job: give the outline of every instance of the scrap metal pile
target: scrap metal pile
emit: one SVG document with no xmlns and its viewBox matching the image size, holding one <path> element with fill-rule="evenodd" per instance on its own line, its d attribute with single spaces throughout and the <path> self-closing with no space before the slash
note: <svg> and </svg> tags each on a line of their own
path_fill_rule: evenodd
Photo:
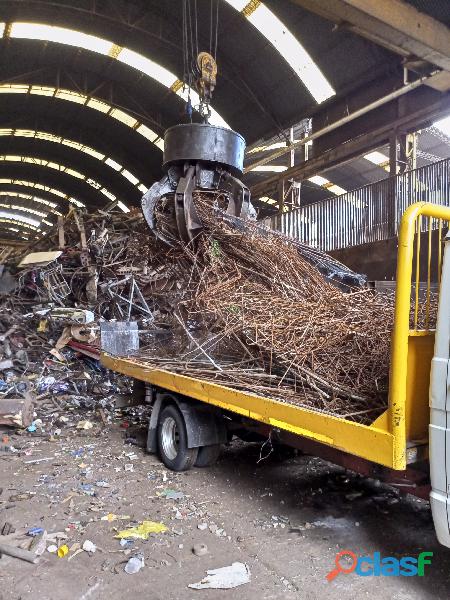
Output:
<svg viewBox="0 0 450 600">
<path fill-rule="evenodd" d="M 139 359 L 157 367 L 221 383 L 234 388 L 363 421 L 373 420 L 386 405 L 390 335 L 393 319 L 393 298 L 364 287 L 362 279 L 325 254 L 257 225 L 254 221 L 229 216 L 199 193 L 193 198 L 204 228 L 192 243 L 187 244 L 174 240 L 171 247 L 150 232 L 140 214 L 95 213 L 84 217 L 68 218 L 64 226 L 64 248 L 59 257 L 45 266 L 26 265 L 19 270 L 17 289 L 3 302 L 16 315 L 34 312 L 34 332 L 40 326 L 35 311 L 54 306 L 53 310 L 74 307 L 92 310 L 96 320 L 138 320 L 141 339 Z M 62 331 L 57 334 L 37 333 L 39 352 L 58 351 L 57 343 Z M 53 250 L 59 246 L 57 230 L 31 250 Z M 98 340 L 84 342 L 98 352 Z M 70 344 L 84 345 L 69 333 Z M 49 273 L 53 274 L 53 285 L 49 285 Z M 50 360 L 58 362 L 62 357 L 52 356 Z"/>
<path fill-rule="evenodd" d="M 27 305 L 17 305 L 13 308 L 3 305 L 0 319 L 0 424 L 22 427 L 30 427 L 34 421 L 34 410 L 38 410 L 40 417 L 57 412 L 61 413 L 73 408 L 94 409 L 113 408 L 118 395 L 129 394 L 132 386 L 127 378 L 106 370 L 99 363 L 99 350 L 95 343 L 95 325 L 81 325 L 76 323 L 77 314 L 84 314 L 79 310 L 75 311 L 36 307 L 31 311 L 25 310 Z"/>
<path fill-rule="evenodd" d="M 357 277 L 328 256 L 259 226 L 254 222 L 237 219 L 209 206 L 199 193 L 195 198 L 195 205 L 205 228 L 194 245 L 174 244 L 169 252 L 156 252 L 152 258 L 167 275 L 164 285 L 157 290 L 146 288 L 147 300 L 159 316 L 153 325 L 156 334 L 147 336 L 147 346 L 141 349 L 139 358 L 153 366 L 221 383 L 231 387 L 363 421 L 372 420 L 385 408 L 387 399 L 390 336 L 393 320 L 393 298 L 361 286 L 350 287 L 344 282 L 358 283 Z"/>
<path fill-rule="evenodd" d="M 86 215 L 73 209 L 65 219 L 60 219 L 57 227 L 27 251 L 48 253 L 28 256 L 19 265 L 17 288 L 7 297 L 6 305 L 17 310 L 17 306 L 68 308 L 89 309 L 97 321 L 139 321 L 140 344 L 139 360 L 154 368 L 160 368 L 223 384 L 229 387 L 331 413 L 362 422 L 372 422 L 387 406 L 390 342 L 394 316 L 394 297 L 366 287 L 364 279 L 327 255 L 257 224 L 247 187 L 240 181 L 245 143 L 239 133 L 206 124 L 177 125 L 165 132 L 164 177 L 150 188 L 142 199 L 142 214 L 135 209 L 127 214 L 106 210 Z M 76 344 L 72 330 L 65 330 L 65 343 Z M 110 339 L 119 336 L 110 328 Z"/>
</svg>

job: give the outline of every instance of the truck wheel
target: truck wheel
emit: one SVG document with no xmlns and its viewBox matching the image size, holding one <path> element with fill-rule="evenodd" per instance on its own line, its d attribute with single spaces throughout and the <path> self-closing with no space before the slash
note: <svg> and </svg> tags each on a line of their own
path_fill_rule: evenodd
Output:
<svg viewBox="0 0 450 600">
<path fill-rule="evenodd" d="M 207 467 L 211 466 L 215 464 L 220 454 L 221 448 L 221 444 L 213 444 L 215 445 L 204 446 L 199 448 L 198 455 L 194 465 L 197 467 Z"/>
<path fill-rule="evenodd" d="M 198 452 L 198 448 L 188 448 L 187 443 L 187 436 L 185 423 L 182 414 L 175 406 L 169 405 L 162 410 L 159 417 L 158 426 L 158 445 L 160 457 L 163 463 L 170 469 L 174 471 L 184 471 L 192 468 L 197 458 Z"/>
</svg>

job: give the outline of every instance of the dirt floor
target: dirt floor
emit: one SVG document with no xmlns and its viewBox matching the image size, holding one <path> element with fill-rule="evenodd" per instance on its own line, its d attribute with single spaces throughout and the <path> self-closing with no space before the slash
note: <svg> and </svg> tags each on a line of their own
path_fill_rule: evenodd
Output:
<svg viewBox="0 0 450 600">
<path fill-rule="evenodd" d="M 225 598 L 240 600 L 378 598 L 399 600 L 450 597 L 450 552 L 436 543 L 428 504 L 380 487 L 375 481 L 363 479 L 313 457 L 299 456 L 282 461 L 273 455 L 258 464 L 260 445 L 237 442 L 225 448 L 216 467 L 179 474 L 169 472 L 154 456 L 146 454 L 142 448 L 124 443 L 124 430 L 117 424 L 104 426 L 95 419 L 93 430 L 77 430 L 74 422 L 61 425 L 61 434 L 50 438 L 37 432 L 10 436 L 10 442 L 21 451 L 13 454 L 0 452 L 0 529 L 9 522 L 17 532 L 11 537 L 0 536 L 0 542 L 29 545 L 30 537 L 20 536 L 33 527 L 42 527 L 49 533 L 61 532 L 56 545 L 67 544 L 70 554 L 61 558 L 45 550 L 36 566 L 4 555 L 0 561 L 0 600 L 16 600 L 32 597 L 41 600 L 129 599 L 170 600 Z M 424 550 L 435 553 L 424 577 L 364 577 L 340 574 L 331 584 L 324 577 L 334 566 L 334 556 L 341 549 L 350 549 L 358 554 L 415 555 Z M 248 564 L 252 581 L 232 590 L 192 590 L 187 585 L 201 580 L 209 569 L 227 566 L 237 561 Z M 166 524 L 168 531 L 121 546 L 115 535 L 119 531 L 145 519 Z M 143 553 L 145 566 L 137 574 L 126 574 L 124 568 L 129 558 L 138 552 Z M 95 554 L 75 549 L 88 539 L 96 545 Z M 191 549 L 198 543 L 207 544 L 207 554 L 197 557 Z M 181 493 L 179 499 L 166 498 L 169 489 Z"/>
</svg>

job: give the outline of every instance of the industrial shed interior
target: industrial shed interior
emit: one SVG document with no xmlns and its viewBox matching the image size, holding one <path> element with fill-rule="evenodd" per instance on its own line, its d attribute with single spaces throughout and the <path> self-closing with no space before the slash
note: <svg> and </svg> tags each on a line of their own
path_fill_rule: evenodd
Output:
<svg viewBox="0 0 450 600">
<path fill-rule="evenodd" d="M 450 1 L 439 0 L 0 0 L 0 600 L 118 598 L 299 598 L 448 598 L 450 593 L 450 471 L 446 449 L 450 439 L 450 232 Z"/>
</svg>

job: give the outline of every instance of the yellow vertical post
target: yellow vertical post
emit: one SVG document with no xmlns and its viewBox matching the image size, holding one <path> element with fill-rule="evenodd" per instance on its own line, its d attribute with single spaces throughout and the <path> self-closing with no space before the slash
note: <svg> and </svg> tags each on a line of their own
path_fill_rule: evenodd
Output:
<svg viewBox="0 0 450 600">
<path fill-rule="evenodd" d="M 437 266 L 438 272 L 437 276 L 438 284 L 438 288 L 440 285 L 441 280 L 442 258 L 442 219 L 438 219 L 438 262 Z"/>
<path fill-rule="evenodd" d="M 415 295 L 414 318 L 414 329 L 417 329 L 418 320 L 419 298 L 420 276 L 420 257 L 421 235 L 421 225 L 422 221 L 420 215 L 416 220 L 416 227 L 417 231 L 416 242 L 416 266 L 415 289 Z"/>
<path fill-rule="evenodd" d="M 428 217 L 428 235 L 427 274 L 427 281 L 426 302 L 426 306 L 425 329 L 428 330 L 429 328 L 430 304 L 431 278 L 431 262 L 432 240 L 432 217 Z"/>
<path fill-rule="evenodd" d="M 416 221 L 419 211 L 417 205 L 412 205 L 405 212 L 401 222 L 398 246 L 397 279 L 394 321 L 394 328 L 392 336 L 389 395 L 389 406 L 390 426 L 393 437 L 393 465 L 395 469 L 404 469 L 406 465 L 406 408 L 405 404 L 406 392 L 409 321 L 411 298 L 411 281 Z M 418 228 L 417 244 L 420 245 L 420 228 Z M 418 287 L 416 266 L 416 296 Z"/>
</svg>

